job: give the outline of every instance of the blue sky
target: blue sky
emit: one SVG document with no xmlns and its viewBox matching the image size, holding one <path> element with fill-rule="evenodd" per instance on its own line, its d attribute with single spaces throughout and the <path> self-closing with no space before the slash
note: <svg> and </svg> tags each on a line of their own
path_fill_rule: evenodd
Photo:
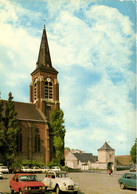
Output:
<svg viewBox="0 0 137 194">
<path fill-rule="evenodd" d="M 30 73 L 35 69 L 37 60 L 44 22 L 46 19 L 46 27 L 51 57 L 53 66 L 59 71 L 58 79 L 60 84 L 60 98 L 61 108 L 64 112 L 65 125 L 66 129 L 65 146 L 82 150 L 97 155 L 97 149 L 101 147 L 105 141 L 109 142 L 110 146 L 115 149 L 116 155 L 127 155 L 135 141 L 136 133 L 136 122 L 135 118 L 136 114 L 136 55 L 135 51 L 136 45 L 135 33 L 136 25 L 136 3 L 132 0 L 85 0 L 11 0 L 0 0 L 0 83 L 1 99 L 7 99 L 10 91 L 12 92 L 15 101 L 25 102 L 29 102 L 29 85 L 31 81 Z"/>
</svg>

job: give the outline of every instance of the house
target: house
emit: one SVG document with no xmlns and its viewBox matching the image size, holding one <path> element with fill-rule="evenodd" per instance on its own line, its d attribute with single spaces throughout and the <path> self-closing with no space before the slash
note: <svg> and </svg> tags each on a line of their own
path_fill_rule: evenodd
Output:
<svg viewBox="0 0 137 194">
<path fill-rule="evenodd" d="M 74 169 L 89 170 L 91 168 L 91 164 L 95 162 L 95 160 L 94 156 L 90 153 L 72 153 L 71 151 L 67 153 L 65 157 L 65 166 L 67 166 Z"/>
<path fill-rule="evenodd" d="M 86 153 L 84 151 L 77 149 L 71 149 L 71 152 L 74 153 Z"/>
</svg>

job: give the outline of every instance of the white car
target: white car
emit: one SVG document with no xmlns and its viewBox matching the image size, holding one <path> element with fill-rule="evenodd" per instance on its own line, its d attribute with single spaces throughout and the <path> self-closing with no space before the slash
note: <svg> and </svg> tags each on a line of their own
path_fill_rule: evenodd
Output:
<svg viewBox="0 0 137 194">
<path fill-rule="evenodd" d="M 56 171 L 61 171 L 60 167 L 58 166 L 52 166 L 51 170 Z"/>
<path fill-rule="evenodd" d="M 7 166 L 0 166 L 0 172 L 5 173 L 9 173 L 9 168 L 8 170 Z"/>
<path fill-rule="evenodd" d="M 32 169 L 27 166 L 22 166 L 21 171 L 24 172 L 33 172 L 30 170 Z"/>
<path fill-rule="evenodd" d="M 41 172 L 45 173 L 46 172 L 50 170 L 51 169 L 47 166 L 44 166 L 40 168 Z"/>
<path fill-rule="evenodd" d="M 64 171 L 48 171 L 46 175 L 45 176 L 45 177 L 42 182 L 45 184 L 46 190 L 55 190 L 56 192 L 56 194 L 59 194 L 61 191 L 64 192 L 78 193 L 79 188 L 78 184 L 74 182 L 70 177 L 69 179 L 68 173 Z"/>
<path fill-rule="evenodd" d="M 35 166 L 31 168 L 31 172 L 34 173 L 41 173 L 42 172 L 40 168 L 37 166 Z"/>
<path fill-rule="evenodd" d="M 3 179 L 3 174 L 4 173 L 0 172 L 0 179 Z"/>
</svg>

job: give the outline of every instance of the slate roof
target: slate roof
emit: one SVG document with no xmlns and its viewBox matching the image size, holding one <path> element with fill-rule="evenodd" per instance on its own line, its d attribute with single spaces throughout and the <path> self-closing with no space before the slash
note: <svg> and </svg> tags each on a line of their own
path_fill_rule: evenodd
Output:
<svg viewBox="0 0 137 194">
<path fill-rule="evenodd" d="M 90 153 L 73 153 L 73 154 L 76 158 L 82 162 L 86 162 L 90 161 L 91 162 L 95 162 L 94 156 Z"/>
<path fill-rule="evenodd" d="M 100 150 L 115 150 L 109 146 L 107 142 L 105 142 L 103 146 L 99 149 L 98 148 L 98 152 Z"/>
<path fill-rule="evenodd" d="M 25 120 L 34 121 L 45 122 L 38 110 L 36 109 L 36 105 L 34 104 L 29 103 L 17 102 L 14 101 L 15 105 L 15 108 L 18 114 L 17 115 L 17 119 L 20 120 Z M 6 102 L 8 102 L 4 100 L 3 103 L 4 107 L 3 105 L 4 108 L 3 113 L 3 117 L 5 117 Z"/>
</svg>

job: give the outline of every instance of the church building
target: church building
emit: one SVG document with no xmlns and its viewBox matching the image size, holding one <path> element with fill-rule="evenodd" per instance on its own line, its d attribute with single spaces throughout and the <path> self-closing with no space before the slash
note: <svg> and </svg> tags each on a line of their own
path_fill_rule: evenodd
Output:
<svg viewBox="0 0 137 194">
<path fill-rule="evenodd" d="M 17 112 L 17 119 L 21 127 L 21 131 L 18 135 L 18 155 L 17 155 L 20 160 L 34 160 L 43 162 L 46 166 L 55 155 L 55 150 L 53 144 L 53 132 L 49 125 L 50 121 L 51 114 L 54 109 L 59 109 L 60 105 L 59 100 L 59 84 L 57 78 L 58 72 L 52 65 L 46 32 L 45 25 L 44 26 L 40 47 L 36 67 L 31 74 L 32 80 L 30 84 L 30 103 L 15 102 L 15 108 Z M 7 101 L 4 101 L 4 105 L 5 103 Z"/>
</svg>

